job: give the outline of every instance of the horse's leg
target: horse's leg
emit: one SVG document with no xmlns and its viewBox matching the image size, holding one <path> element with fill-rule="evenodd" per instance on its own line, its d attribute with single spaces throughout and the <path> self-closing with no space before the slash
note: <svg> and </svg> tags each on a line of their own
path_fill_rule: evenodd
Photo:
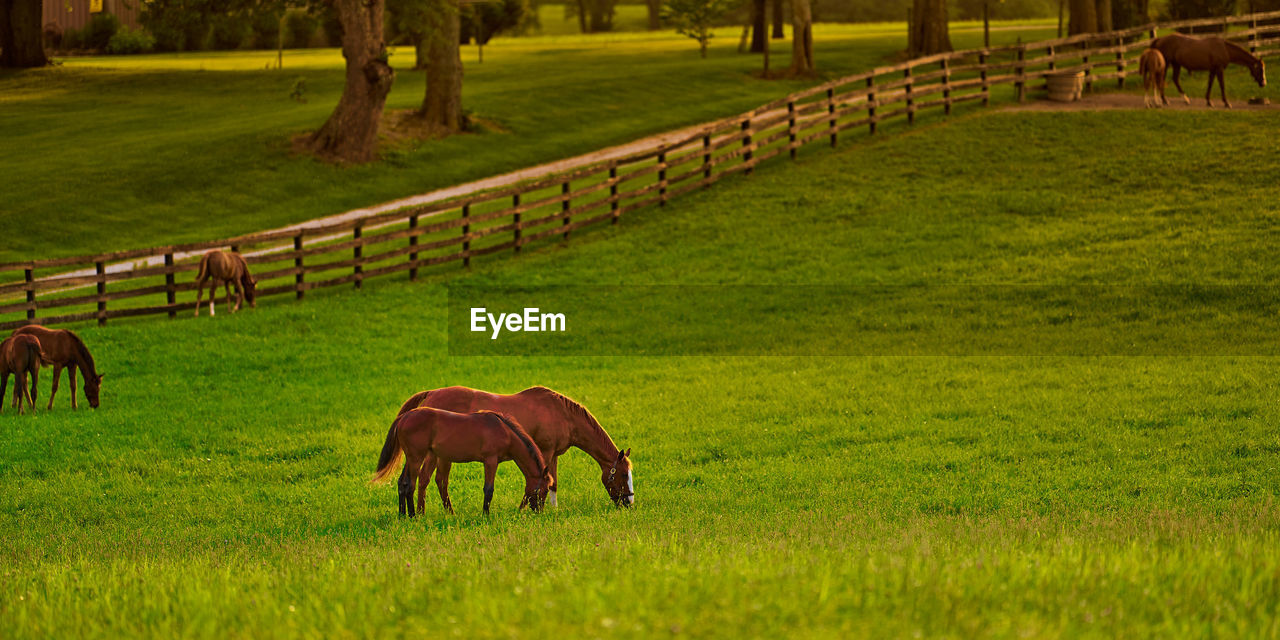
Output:
<svg viewBox="0 0 1280 640">
<path fill-rule="evenodd" d="M 32 409 L 33 413 L 36 409 L 35 401 L 38 397 L 38 375 L 39 367 L 37 362 L 36 366 L 31 369 L 31 384 L 28 390 L 28 399 Z"/>
<path fill-rule="evenodd" d="M 489 515 L 489 508 L 493 496 L 497 465 L 499 460 L 495 457 L 484 460 L 484 473 L 485 477 L 484 482 L 484 498 L 483 511 L 485 515 Z"/>
<path fill-rule="evenodd" d="M 26 388 L 27 384 L 26 371 L 20 371 L 16 374 L 15 389 L 15 398 L 14 403 L 18 410 L 18 414 L 21 415 L 24 413 L 24 400 L 29 396 Z"/>
<path fill-rule="evenodd" d="M 197 302 L 194 313 L 195 317 L 198 317 L 200 307 L 202 303 L 202 294 L 205 283 L 204 279 L 197 282 Z"/>
<path fill-rule="evenodd" d="M 558 458 L 553 451 L 549 453 L 544 451 L 544 458 L 547 462 L 548 469 L 551 477 L 546 505 L 552 507 L 557 506 L 558 474 Z"/>
<path fill-rule="evenodd" d="M 428 454 L 425 459 L 422 469 L 418 476 L 418 485 L 417 510 L 421 513 L 425 513 L 425 493 L 432 474 L 434 471 L 437 461 L 434 455 Z"/>
<path fill-rule="evenodd" d="M 210 278 L 209 291 L 209 311 L 211 317 L 216 315 L 215 306 L 217 278 Z"/>
<path fill-rule="evenodd" d="M 1181 96 L 1183 97 L 1186 104 L 1190 104 L 1190 100 L 1181 86 L 1180 81 L 1180 75 L 1181 69 L 1180 65 L 1174 64 L 1172 66 L 1173 71 L 1172 76 L 1173 81 Z"/>
<path fill-rule="evenodd" d="M 450 514 L 454 513 L 448 493 L 448 481 L 452 463 L 439 461 L 436 471 L 435 480 L 444 510 Z"/>
<path fill-rule="evenodd" d="M 423 457 L 410 455 L 406 450 L 406 469 L 408 473 L 408 484 L 412 493 L 412 488 L 417 486 L 418 474 L 423 462 Z M 415 517 L 416 515 L 412 499 L 412 494 L 411 492 L 406 505 L 409 519 Z"/>
<path fill-rule="evenodd" d="M 410 472 L 407 457 L 405 463 L 397 483 L 399 498 L 399 512 L 401 516 L 406 515 L 407 508 L 412 498 L 412 486 L 410 483 Z"/>
<path fill-rule="evenodd" d="M 1224 81 L 1225 77 L 1225 68 L 1218 71 L 1218 81 L 1224 106 L 1229 109 L 1231 106 L 1228 100 L 1227 95 L 1225 92 L 1225 85 Z"/>
<path fill-rule="evenodd" d="M 75 365 L 67 367 L 69 383 L 69 388 L 71 395 L 71 403 L 73 410 L 78 409 L 76 394 L 76 373 L 77 367 Z"/>
<path fill-rule="evenodd" d="M 4 396 L 6 391 L 9 375 L 10 374 L 6 371 L 0 374 L 0 413 L 2 413 L 3 408 Z"/>
<path fill-rule="evenodd" d="M 52 409 L 54 398 L 58 389 L 60 375 L 62 366 L 60 362 L 53 365 L 53 377 L 49 399 L 47 406 L 47 410 Z"/>
<path fill-rule="evenodd" d="M 232 282 L 235 289 L 237 298 L 234 311 L 238 311 L 242 308 L 242 304 L 244 300 L 244 295 L 243 290 L 238 279 Z"/>
<path fill-rule="evenodd" d="M 231 308 L 231 313 L 235 313 L 239 309 L 238 305 L 232 307 L 232 301 L 231 290 L 232 282 L 229 280 L 224 280 L 224 288 L 226 299 L 226 306 Z"/>
</svg>

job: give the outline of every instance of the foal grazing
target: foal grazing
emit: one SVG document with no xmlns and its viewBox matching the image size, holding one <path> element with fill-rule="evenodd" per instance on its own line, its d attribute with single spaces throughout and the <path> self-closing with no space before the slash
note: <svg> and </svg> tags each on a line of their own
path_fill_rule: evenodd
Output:
<svg viewBox="0 0 1280 640">
<path fill-rule="evenodd" d="M 382 450 L 373 482 L 378 483 L 390 477 L 394 471 L 394 464 L 402 454 L 406 457 L 410 486 L 418 485 L 417 511 L 423 511 L 425 506 L 425 489 L 437 462 L 482 462 L 484 466 L 484 513 L 488 514 L 493 494 L 497 466 L 501 461 L 513 460 L 525 476 L 526 483 L 522 509 L 527 503 L 534 512 L 540 510 L 545 501 L 550 480 L 550 473 L 541 454 L 523 428 L 508 416 L 489 411 L 464 414 L 425 407 L 402 413 L 392 424 Z M 407 506 L 409 518 L 416 514 L 411 500 Z"/>
<path fill-rule="evenodd" d="M 1158 88 L 1160 103 L 1169 104 L 1165 95 L 1165 78 L 1166 64 L 1163 56 L 1158 49 L 1148 48 L 1141 56 L 1139 60 L 1139 68 L 1143 78 L 1144 94 L 1144 105 L 1149 108 L 1155 104 L 1159 104 L 1156 99 L 1156 92 Z"/>
<path fill-rule="evenodd" d="M 252 306 L 256 308 L 255 295 L 256 281 L 252 278 L 245 260 L 240 254 L 215 250 L 211 250 L 202 257 L 197 278 L 197 303 L 194 315 L 198 317 L 204 285 L 207 280 L 212 279 L 209 289 L 210 298 L 209 307 L 211 316 L 215 315 L 215 304 L 216 288 L 220 280 L 224 284 L 228 305 L 231 305 L 231 287 L 234 285 L 238 298 L 232 312 L 238 312 L 246 298 Z"/>
<path fill-rule="evenodd" d="M 38 339 L 44 353 L 53 365 L 53 381 L 47 409 L 51 409 L 58 388 L 61 369 L 66 368 L 71 391 L 71 407 L 77 409 L 76 390 L 76 372 L 78 368 L 84 379 L 84 393 L 91 407 L 96 409 L 99 405 L 100 386 L 103 376 L 96 371 L 94 360 L 84 343 L 77 335 L 68 330 L 53 330 L 37 325 L 30 325 L 14 330 L 13 335 L 31 335 Z"/>
<path fill-rule="evenodd" d="M 1159 50 L 1172 70 L 1172 80 L 1188 105 L 1190 101 L 1180 85 L 1180 72 L 1183 67 L 1190 71 L 1209 70 L 1209 81 L 1206 93 L 1206 103 L 1212 107 L 1211 92 L 1214 80 L 1218 81 L 1224 106 L 1229 107 L 1223 80 L 1226 67 L 1231 63 L 1247 67 L 1260 87 L 1266 87 L 1264 62 L 1239 45 L 1219 37 L 1196 38 L 1176 33 L 1154 39 L 1150 46 Z"/>
<path fill-rule="evenodd" d="M 34 413 L 36 388 L 40 363 L 51 364 L 42 350 L 39 340 L 33 336 L 24 334 L 11 336 L 0 343 L 0 410 L 3 410 L 3 400 L 10 373 L 15 374 L 14 402 L 19 414 L 23 414 L 23 403 L 24 399 Z M 27 382 L 27 373 L 31 376 L 30 388 Z"/>
</svg>

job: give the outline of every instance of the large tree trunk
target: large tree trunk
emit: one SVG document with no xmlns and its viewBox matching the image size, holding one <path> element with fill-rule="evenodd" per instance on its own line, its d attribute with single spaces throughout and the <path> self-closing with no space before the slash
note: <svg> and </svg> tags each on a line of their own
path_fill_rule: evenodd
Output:
<svg viewBox="0 0 1280 640">
<path fill-rule="evenodd" d="M 31 68 L 45 66 L 48 62 L 43 46 L 42 13 L 42 0 L 0 0 L 0 68 Z"/>
<path fill-rule="evenodd" d="M 600 33 L 607 32 L 612 30 L 612 12 L 608 0 L 595 0 L 589 3 L 591 11 L 590 22 L 591 33 Z"/>
<path fill-rule="evenodd" d="M 646 0 L 648 11 L 648 30 L 655 31 L 661 29 L 661 14 L 662 0 Z"/>
<path fill-rule="evenodd" d="M 763 53 L 767 44 L 768 35 L 767 31 L 768 25 L 766 0 L 752 0 L 751 12 L 752 28 L 752 34 L 750 52 L 755 53 Z"/>
<path fill-rule="evenodd" d="M 1097 9 L 1096 0 L 1069 0 L 1069 7 L 1070 15 L 1067 34 L 1072 35 L 1090 33 L 1094 33 L 1098 31 Z"/>
<path fill-rule="evenodd" d="M 912 50 L 908 53 L 914 57 L 936 54 L 953 50 L 949 36 L 946 0 L 913 0 L 911 35 L 910 41 Z"/>
<path fill-rule="evenodd" d="M 394 79 L 394 70 L 388 65 L 383 33 L 384 0 L 333 0 L 343 30 L 342 49 L 346 64 L 346 81 L 340 101 L 327 122 L 309 138 L 309 147 L 319 155 L 344 162 L 367 162 L 377 158 L 378 128 L 386 98 Z"/>
<path fill-rule="evenodd" d="M 415 61 L 414 70 L 422 70 L 426 69 L 429 52 L 427 47 L 428 39 L 422 33 L 412 33 L 410 36 L 415 52 Z"/>
<path fill-rule="evenodd" d="M 810 4 L 810 0 L 792 0 L 793 38 L 793 47 L 791 69 L 791 75 L 811 75 L 816 73 L 816 64 L 814 59 L 812 31 L 812 16 Z"/>
<path fill-rule="evenodd" d="M 463 128 L 461 99 L 463 72 L 459 46 L 461 29 L 459 4 L 457 0 L 431 0 L 434 6 L 432 12 L 432 30 L 428 35 L 429 49 L 426 71 L 426 90 L 421 115 L 430 126 L 443 133 L 456 133 Z"/>
<path fill-rule="evenodd" d="M 1113 30 L 1113 23 L 1112 0 L 1096 0 L 1096 5 L 1097 27 L 1099 32 L 1108 32 Z M 1119 0 L 1123 2 L 1126 0 Z"/>
<path fill-rule="evenodd" d="M 784 0 L 772 0 L 772 31 L 771 35 L 773 39 L 784 39 L 785 35 L 784 26 L 785 22 L 784 7 Z"/>
<path fill-rule="evenodd" d="M 578 16 L 581 33 L 589 33 L 587 20 L 588 18 L 588 10 L 586 0 L 577 0 Z"/>
</svg>

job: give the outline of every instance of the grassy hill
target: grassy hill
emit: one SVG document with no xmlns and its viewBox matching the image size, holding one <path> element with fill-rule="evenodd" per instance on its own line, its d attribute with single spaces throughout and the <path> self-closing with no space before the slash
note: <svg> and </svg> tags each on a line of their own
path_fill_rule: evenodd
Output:
<svg viewBox="0 0 1280 640">
<path fill-rule="evenodd" d="M 420 283 L 372 281 L 361 291 L 318 291 L 302 303 L 271 299 L 252 312 L 173 322 L 151 319 L 82 329 L 107 376 L 101 410 L 70 412 L 64 391 L 54 412 L 0 419 L 0 616 L 6 637 L 378 637 L 414 635 L 480 637 L 801 636 L 1260 636 L 1273 632 L 1280 589 L 1276 358 L 1270 355 L 1036 357 L 1028 344 L 1020 356 L 732 357 L 465 357 L 448 355 L 445 285 L 602 284 L 914 285 L 927 287 L 902 303 L 905 314 L 935 315 L 927 285 L 997 284 L 1038 285 L 1259 284 L 1276 279 L 1277 213 L 1272 186 L 1280 162 L 1269 146 L 1280 126 L 1268 113 L 983 113 L 782 163 L 518 259 L 496 258 Z M 431 500 L 423 519 L 397 520 L 393 488 L 365 486 L 397 404 L 413 392 L 450 383 L 510 392 L 536 383 L 552 386 L 586 403 L 620 445 L 634 448 L 637 506 L 621 512 L 610 506 L 591 460 L 577 451 L 562 457 L 560 507 L 538 516 L 515 512 L 521 485 L 513 466 L 501 467 L 493 517 L 480 517 L 480 468 L 457 466 L 451 479 L 457 516 L 446 517 Z M 1229 338 L 1273 304 L 1270 297 L 1243 309 L 1220 307 L 1207 323 Z M 822 350 L 831 336 L 847 334 L 847 316 L 834 309 L 796 340 Z M 658 296 L 647 303 L 673 320 L 698 299 Z M 1201 301 L 1166 310 L 1174 317 L 1200 317 Z"/>
</svg>

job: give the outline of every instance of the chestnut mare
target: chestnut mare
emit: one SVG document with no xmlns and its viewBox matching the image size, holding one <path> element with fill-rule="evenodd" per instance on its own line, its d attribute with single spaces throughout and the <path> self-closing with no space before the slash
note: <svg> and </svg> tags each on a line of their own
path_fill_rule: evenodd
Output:
<svg viewBox="0 0 1280 640">
<path fill-rule="evenodd" d="M 28 325 L 14 331 L 12 335 L 31 335 L 38 339 L 45 354 L 53 365 L 53 378 L 52 387 L 47 408 L 51 409 L 58 387 L 61 370 L 66 367 L 71 393 L 71 405 L 73 409 L 78 409 L 76 395 L 76 372 L 78 368 L 84 380 L 84 394 L 91 407 L 97 409 L 99 405 L 100 386 L 103 376 L 96 371 L 93 357 L 81 339 L 69 330 L 55 330 L 36 325 Z"/>
<path fill-rule="evenodd" d="M 39 339 L 30 335 L 14 335 L 0 342 L 0 410 L 3 410 L 3 400 L 10 373 L 15 374 L 14 402 L 20 416 L 23 412 L 23 399 L 35 411 L 36 386 L 40 363 L 51 364 L 41 349 Z M 27 373 L 31 376 L 30 388 L 27 382 Z"/>
<path fill-rule="evenodd" d="M 557 459 L 572 446 L 580 449 L 592 457 L 601 467 L 604 487 L 616 505 L 631 506 L 634 501 L 630 449 L 621 452 L 590 412 L 578 403 L 550 389 L 539 386 L 526 389 L 515 394 L 495 394 L 464 387 L 455 386 L 420 392 L 408 399 L 399 410 L 401 415 L 418 407 L 432 407 L 458 412 L 485 410 L 497 411 L 514 418 L 529 434 L 540 450 L 549 467 L 551 480 L 548 503 L 555 507 L 558 484 Z M 442 460 L 436 467 L 436 483 L 443 505 L 449 509 L 448 487 L 449 463 Z M 413 489 L 407 465 L 398 482 L 400 494 L 400 509 L 403 514 Z"/>
<path fill-rule="evenodd" d="M 1149 108 L 1155 104 L 1169 104 L 1165 95 L 1165 78 L 1166 64 L 1163 56 L 1158 49 L 1150 48 L 1144 51 L 1139 60 L 1139 70 L 1143 77 L 1144 97 L 1144 106 Z"/>
<path fill-rule="evenodd" d="M 1264 62 L 1251 54 L 1242 46 L 1219 37 L 1196 38 L 1176 33 L 1154 39 L 1149 47 L 1158 49 L 1173 72 L 1172 77 L 1174 85 L 1189 105 L 1190 101 L 1181 87 L 1179 77 L 1182 68 L 1192 71 L 1209 70 L 1209 81 L 1206 93 L 1206 104 L 1213 106 L 1210 98 L 1214 79 L 1218 80 L 1224 105 L 1229 108 L 1223 80 L 1225 68 L 1231 63 L 1247 67 L 1260 87 L 1266 87 Z"/>
<path fill-rule="evenodd" d="M 204 285 L 206 281 L 212 279 L 209 289 L 210 299 L 209 304 L 210 316 L 215 315 L 216 288 L 220 280 L 224 284 L 228 305 L 231 305 L 231 287 L 234 285 L 238 298 L 232 312 L 238 312 L 246 298 L 252 306 L 256 308 L 255 295 L 256 281 L 252 278 L 245 260 L 240 254 L 215 250 L 210 250 L 202 257 L 197 278 L 197 302 L 194 314 L 198 317 Z"/>
<path fill-rule="evenodd" d="M 405 469 L 409 479 L 411 500 L 413 484 L 418 484 L 417 512 L 424 511 L 426 486 L 436 463 L 477 462 L 484 463 L 484 513 L 488 515 L 493 493 L 497 467 L 501 461 L 513 460 L 525 476 L 525 494 L 519 508 L 527 504 L 535 512 L 541 509 L 545 501 L 550 480 L 550 473 L 541 454 L 523 428 L 511 418 L 495 412 L 456 413 L 428 407 L 422 407 L 400 414 L 392 424 L 381 452 L 373 483 L 383 482 L 394 473 L 394 464 L 403 454 L 406 458 Z M 409 518 L 416 514 L 410 499 L 407 509 Z M 445 509 L 452 513 L 451 505 L 446 500 Z"/>
</svg>

